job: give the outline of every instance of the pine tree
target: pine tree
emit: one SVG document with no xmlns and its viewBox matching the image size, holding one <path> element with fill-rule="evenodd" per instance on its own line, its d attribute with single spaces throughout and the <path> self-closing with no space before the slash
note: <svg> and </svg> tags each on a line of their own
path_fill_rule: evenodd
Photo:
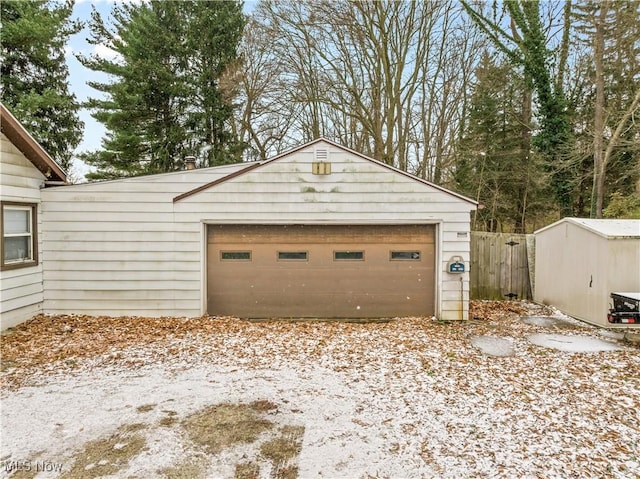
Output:
<svg viewBox="0 0 640 479">
<path fill-rule="evenodd" d="M 181 168 L 184 156 L 195 155 L 202 165 L 214 165 L 236 160 L 234 139 L 228 132 L 227 121 L 232 109 L 218 88 L 218 81 L 227 65 L 237 58 L 236 49 L 242 33 L 244 19 L 239 2 L 171 2 L 153 1 L 147 4 L 116 6 L 112 13 L 113 27 L 108 27 L 95 9 L 92 15 L 90 42 L 106 44 L 119 55 L 111 61 L 98 57 L 81 57 L 80 61 L 88 68 L 109 74 L 113 81 L 106 83 L 90 83 L 92 87 L 106 94 L 105 99 L 91 99 L 88 106 L 94 110 L 93 116 L 107 127 L 107 136 L 103 140 L 103 149 L 84 155 L 85 160 L 99 169 L 90 178 L 117 177 L 171 171 Z"/>
<path fill-rule="evenodd" d="M 25 126 L 50 155 L 68 172 L 71 166 L 73 150 L 81 142 L 83 126 L 78 117 L 79 105 L 74 95 L 70 93 L 68 79 L 69 74 L 64 55 L 64 48 L 70 36 L 78 32 L 82 26 L 71 20 L 73 1 L 57 4 L 42 0 L 3 0 L 0 4 L 2 28 L 1 64 L 2 84 L 2 101 Z"/>
<path fill-rule="evenodd" d="M 552 53 L 548 47 L 547 33 L 542 22 L 542 12 L 539 0 L 504 0 L 504 7 L 510 18 L 511 33 L 507 33 L 497 22 L 481 14 L 467 0 L 463 0 L 464 7 L 474 21 L 492 41 L 497 49 L 506 55 L 513 64 L 522 68 L 524 78 L 536 94 L 537 114 L 540 130 L 531 140 L 543 157 L 550 176 L 550 181 L 561 215 L 568 216 L 573 213 L 573 179 L 567 163 L 572 140 L 571 131 L 571 121 L 568 111 L 568 106 L 561 81 L 555 81 Z M 561 60 L 558 70 L 563 71 L 564 65 Z"/>
<path fill-rule="evenodd" d="M 90 86 L 106 94 L 104 99 L 90 99 L 87 106 L 94 110 L 93 116 L 107 127 L 107 136 L 103 140 L 103 149 L 82 155 L 84 160 L 97 168 L 97 172 L 88 175 L 89 179 L 111 178 L 175 170 L 179 164 L 180 154 L 189 138 L 184 123 L 185 98 L 189 93 L 185 79 L 187 58 L 180 42 L 183 24 L 176 13 L 177 2 L 138 5 L 128 4 L 115 7 L 112 13 L 114 29 L 110 30 L 95 9 L 92 14 L 90 43 L 105 44 L 118 54 L 116 58 L 108 60 L 95 55 L 89 58 L 80 57 L 80 61 L 87 67 L 110 75 L 113 81 L 103 83 L 91 82 Z"/>
<path fill-rule="evenodd" d="M 200 110 L 191 114 L 191 127 L 198 132 L 198 148 L 202 163 L 208 166 L 236 162 L 241 158 L 242 146 L 238 138 L 232 135 L 229 122 L 233 113 L 233 106 L 230 98 L 226 97 L 220 87 L 220 79 L 228 67 L 238 60 L 238 51 L 246 20 L 241 13 L 241 3 L 232 1 L 202 2 L 197 1 L 189 4 L 192 9 L 187 36 L 186 46 L 193 58 L 190 70 L 190 77 Z"/>
<path fill-rule="evenodd" d="M 517 80 L 518 75 L 513 66 L 503 62 L 497 62 L 486 52 L 475 73 L 477 81 L 469 101 L 469 115 L 465 122 L 467 126 L 462 140 L 458 146 L 458 157 L 455 176 L 457 188 L 480 202 L 485 207 L 475 213 L 473 228 L 494 231 L 498 229 L 525 232 L 528 218 L 536 211 L 530 205 L 541 188 L 535 179 L 540 178 L 539 166 L 530 155 L 529 139 L 530 123 L 530 98 L 525 82 Z M 505 83 L 504 78 L 514 79 Z"/>
</svg>

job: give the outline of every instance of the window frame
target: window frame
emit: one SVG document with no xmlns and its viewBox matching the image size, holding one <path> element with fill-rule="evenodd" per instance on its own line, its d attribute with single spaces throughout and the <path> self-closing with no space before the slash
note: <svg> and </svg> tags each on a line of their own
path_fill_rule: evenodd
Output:
<svg viewBox="0 0 640 479">
<path fill-rule="evenodd" d="M 251 262 L 253 258 L 252 251 L 250 250 L 220 250 L 220 262 Z M 246 254 L 249 256 L 246 258 L 224 258 L 225 254 Z"/>
<path fill-rule="evenodd" d="M 408 262 L 417 261 L 422 261 L 422 252 L 419 250 L 391 250 L 389 253 L 389 261 L 410 261 Z M 419 255 L 416 257 L 395 257 L 394 259 L 394 254 L 414 254 L 416 253 Z"/>
<path fill-rule="evenodd" d="M 26 202 L 0 201 L 0 270 L 4 271 L 8 270 L 32 267 L 39 265 L 38 244 L 37 215 L 38 204 Z M 31 222 L 31 230 L 29 236 L 31 244 L 31 258 L 25 261 L 17 260 L 5 262 L 5 238 L 7 238 L 4 231 L 4 222 L 5 208 L 10 209 L 25 210 L 29 211 Z M 13 237 L 23 237 L 26 235 L 13 235 Z"/>
<path fill-rule="evenodd" d="M 365 254 L 364 250 L 333 250 L 333 262 L 354 261 L 365 261 Z M 336 255 L 341 253 L 344 254 L 359 254 L 362 256 L 358 258 L 352 258 L 354 257 L 348 258 L 349 257 L 338 258 Z"/>
</svg>

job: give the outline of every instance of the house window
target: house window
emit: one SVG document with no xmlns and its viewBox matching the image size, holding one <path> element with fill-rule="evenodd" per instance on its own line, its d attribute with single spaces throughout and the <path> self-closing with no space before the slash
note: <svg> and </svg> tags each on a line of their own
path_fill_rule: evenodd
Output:
<svg viewBox="0 0 640 479">
<path fill-rule="evenodd" d="M 2 248 L 1 261 L 0 265 L 2 269 L 9 269 L 32 266 L 37 264 L 36 207 L 34 204 L 29 204 L 2 202 L 1 214 L 2 236 Z"/>
</svg>

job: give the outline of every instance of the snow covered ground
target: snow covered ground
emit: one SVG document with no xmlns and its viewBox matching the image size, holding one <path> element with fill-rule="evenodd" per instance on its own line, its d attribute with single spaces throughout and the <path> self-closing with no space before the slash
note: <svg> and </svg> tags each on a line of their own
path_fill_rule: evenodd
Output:
<svg viewBox="0 0 640 479">
<path fill-rule="evenodd" d="M 250 323 L 227 318 L 149 320 L 142 318 L 103 319 L 76 317 L 41 318 L 2 338 L 1 455 L 0 477 L 99 477 L 95 472 L 113 458 L 87 460 L 80 476 L 71 473 L 94 440 L 122 436 L 112 447 L 124 448 L 134 435 L 145 446 L 118 462 L 108 477 L 204 477 L 208 478 L 279 477 L 276 466 L 265 459 L 260 447 L 282 426 L 303 426 L 302 446 L 295 460 L 299 478 L 640 478 L 640 349 L 605 338 L 611 350 L 594 350 L 592 341 L 604 339 L 598 330 L 575 322 L 571 328 L 551 329 L 522 321 L 520 315 L 549 313 L 529 304 L 515 303 L 507 309 L 500 303 L 489 306 L 484 320 L 447 324 L 417 317 L 370 324 L 288 322 Z M 185 431 L 185 419 L 210 406 L 220 404 L 247 404 L 265 400 L 275 405 L 262 416 L 276 426 L 256 439 L 210 454 L 193 442 Z M 552 333 L 551 343 L 572 344 L 569 352 L 549 348 L 549 337 L 535 345 L 529 339 Z M 254 476 L 240 476 L 237 467 L 242 461 L 258 465 Z M 566 343 L 556 332 L 577 339 Z"/>
</svg>

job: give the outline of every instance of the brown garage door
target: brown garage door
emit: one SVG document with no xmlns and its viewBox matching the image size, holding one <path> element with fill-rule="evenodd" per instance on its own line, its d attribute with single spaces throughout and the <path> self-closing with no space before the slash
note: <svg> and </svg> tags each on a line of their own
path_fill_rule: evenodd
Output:
<svg viewBox="0 0 640 479">
<path fill-rule="evenodd" d="M 333 318 L 359 318 L 434 315 L 434 287 L 435 227 L 431 225 L 322 226 L 314 225 L 209 225 L 208 230 L 208 313 L 212 315 L 229 315 L 252 318 L 299 318 L 310 317 Z"/>
</svg>

